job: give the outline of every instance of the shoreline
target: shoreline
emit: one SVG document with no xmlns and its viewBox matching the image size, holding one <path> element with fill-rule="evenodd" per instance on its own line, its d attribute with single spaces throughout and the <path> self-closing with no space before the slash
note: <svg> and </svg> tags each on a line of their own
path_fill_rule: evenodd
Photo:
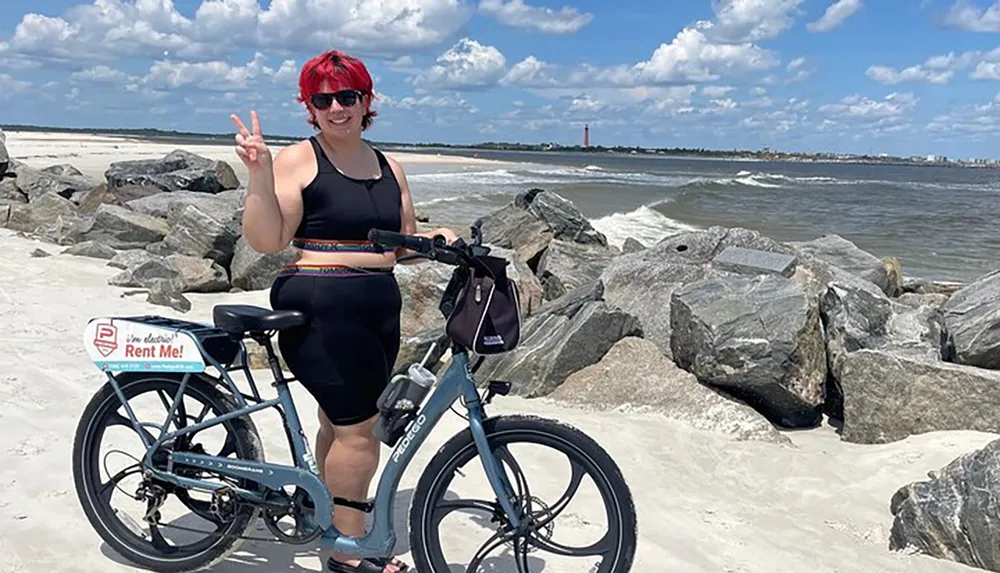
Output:
<svg viewBox="0 0 1000 573">
<path fill-rule="evenodd" d="M 881 166 L 901 166 L 1000 169 L 1000 159 L 982 158 L 975 161 L 917 154 L 908 156 L 859 154 L 827 152 L 740 150 L 699 150 L 691 148 L 664 148 L 618 145 L 612 146 L 595 145 L 587 148 L 577 145 L 559 145 L 551 146 L 540 144 L 501 142 L 479 143 L 468 146 L 433 143 L 409 143 L 386 141 L 377 143 L 386 149 L 397 149 L 404 153 L 424 154 L 438 150 L 438 155 L 453 156 L 453 152 L 510 152 L 546 154 L 551 153 L 588 153 L 598 155 L 626 155 L 638 157 L 746 162 L 843 164 Z M 173 142 L 178 145 L 228 144 L 230 136 L 223 134 L 167 131 L 154 128 L 81 128 L 8 124 L 6 128 L 0 123 L 0 129 L 10 129 L 9 133 L 44 133 L 125 138 L 149 142 Z M 284 136 L 269 138 L 274 143 L 288 143 L 302 138 Z"/>
<path fill-rule="evenodd" d="M 189 138 L 165 138 L 93 133 L 89 134 L 52 131 L 4 131 L 6 146 L 10 157 L 38 169 L 58 164 L 71 164 L 89 178 L 99 182 L 104 180 L 104 173 L 111 163 L 124 160 L 158 159 L 176 149 L 181 149 L 215 160 L 225 161 L 232 167 L 241 183 L 245 185 L 248 178 L 248 171 L 234 151 L 234 142 L 222 140 L 197 142 Z M 398 161 L 407 171 L 407 175 L 448 170 L 482 170 L 514 165 L 513 162 L 475 158 L 459 155 L 401 152 L 386 149 L 385 153 Z M 278 143 L 268 143 L 273 156 L 289 143 L 283 140 Z"/>
</svg>

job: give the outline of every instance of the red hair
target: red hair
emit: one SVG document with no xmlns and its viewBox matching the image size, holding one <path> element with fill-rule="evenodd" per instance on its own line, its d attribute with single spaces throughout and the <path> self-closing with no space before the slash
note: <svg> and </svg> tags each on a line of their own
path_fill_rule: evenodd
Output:
<svg viewBox="0 0 1000 573">
<path fill-rule="evenodd" d="M 374 100 L 373 81 L 365 65 L 361 60 L 337 50 L 330 50 L 315 57 L 304 64 L 299 76 L 299 93 L 296 99 L 299 103 L 308 102 L 311 96 L 319 92 L 321 84 L 326 81 L 335 89 L 356 89 Z M 367 107 L 362 120 L 362 130 L 367 129 L 378 112 Z M 315 128 L 320 129 L 310 109 L 308 122 Z"/>
</svg>

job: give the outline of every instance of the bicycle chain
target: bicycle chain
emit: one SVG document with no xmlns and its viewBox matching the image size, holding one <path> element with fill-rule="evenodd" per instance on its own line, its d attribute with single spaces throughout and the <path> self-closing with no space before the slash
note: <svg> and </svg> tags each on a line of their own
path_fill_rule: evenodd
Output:
<svg viewBox="0 0 1000 573">
<path fill-rule="evenodd" d="M 204 534 L 213 537 L 222 537 L 223 534 L 198 530 L 193 528 L 171 524 L 156 523 L 155 525 L 158 527 L 173 529 Z M 242 540 L 271 542 L 280 544 L 285 543 L 274 537 L 269 538 L 257 537 L 246 535 L 239 535 L 235 537 Z"/>
</svg>

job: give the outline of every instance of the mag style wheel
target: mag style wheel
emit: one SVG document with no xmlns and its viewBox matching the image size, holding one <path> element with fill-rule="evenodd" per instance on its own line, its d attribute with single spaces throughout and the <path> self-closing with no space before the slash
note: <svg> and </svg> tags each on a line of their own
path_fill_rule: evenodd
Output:
<svg viewBox="0 0 1000 573">
<path fill-rule="evenodd" d="M 624 573 L 630 570 L 636 549 L 637 521 L 631 494 L 615 461 L 593 440 L 579 430 L 556 421 L 528 416 L 505 416 L 486 419 L 484 427 L 491 450 L 499 457 L 512 488 L 514 506 L 523 523 L 517 530 L 511 526 L 488 483 L 469 429 L 452 437 L 430 461 L 416 487 L 410 510 L 410 543 L 416 571 L 509 571 L 521 573 L 544 570 L 577 571 L 592 573 Z M 443 525 L 457 517 L 454 524 Z"/>
<path fill-rule="evenodd" d="M 77 495 L 86 516 L 100 537 L 126 560 L 155 571 L 175 573 L 203 568 L 219 562 L 237 548 L 256 515 L 255 507 L 212 498 L 211 494 L 188 490 L 145 476 L 138 463 L 147 451 L 109 381 L 96 393 L 83 412 L 75 435 L 72 466 Z M 255 428 L 249 418 L 244 416 L 168 441 L 153 456 L 154 467 L 163 468 L 171 451 L 187 451 L 247 460 L 263 461 L 262 448 Z M 121 390 L 151 442 L 157 438 L 169 412 L 183 375 L 172 373 L 124 373 L 116 378 Z M 215 387 L 207 377 L 192 373 L 169 430 L 191 425 L 236 409 L 235 403 Z M 186 470 L 183 476 L 223 483 L 224 479 L 200 470 Z"/>
</svg>

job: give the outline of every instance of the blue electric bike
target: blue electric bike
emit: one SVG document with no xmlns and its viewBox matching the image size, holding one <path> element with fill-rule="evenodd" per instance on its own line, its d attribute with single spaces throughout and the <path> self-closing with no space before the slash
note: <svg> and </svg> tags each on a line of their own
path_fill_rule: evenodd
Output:
<svg viewBox="0 0 1000 573">
<path fill-rule="evenodd" d="M 526 415 L 488 416 L 484 408 L 495 396 L 508 393 L 510 382 L 475 383 L 474 373 L 483 359 L 470 360 L 470 350 L 451 340 L 451 363 L 425 396 L 410 400 L 412 381 L 396 376 L 380 400 L 379 438 L 393 449 L 381 474 L 373 500 L 351 500 L 332 497 L 320 475 L 296 411 L 288 384 L 270 340 L 277 331 L 303 324 L 309 319 L 296 311 L 278 311 L 247 305 L 216 305 L 211 325 L 158 316 L 93 318 L 83 336 L 87 351 L 108 379 L 84 409 L 75 436 L 72 465 L 77 494 L 85 514 L 100 537 L 127 561 L 155 571 L 176 573 L 211 567 L 231 555 L 245 538 L 296 544 L 318 543 L 337 552 L 374 558 L 391 557 L 396 545 L 393 510 L 400 478 L 431 430 L 458 399 L 465 406 L 468 427 L 450 438 L 424 467 L 412 495 L 409 511 L 409 543 L 417 573 L 477 572 L 492 551 L 507 547 L 519 573 L 531 571 L 529 552 L 546 551 L 561 556 L 584 556 L 582 570 L 591 573 L 625 573 L 631 569 L 637 542 L 637 520 L 631 494 L 617 464 L 589 435 L 562 422 Z M 586 476 L 592 479 L 608 531 L 589 546 L 573 548 L 552 540 L 556 521 Z M 569 460 L 572 469 L 568 487 L 560 498 L 546 502 L 534 496 L 509 448 L 513 444 L 533 444 L 551 448 Z M 444 557 L 438 526 L 446 514 L 459 510 L 481 513 L 481 522 L 494 532 L 468 562 L 457 566 Z M 386 248 L 406 247 L 428 258 L 464 270 L 490 250 L 481 244 L 481 232 L 469 245 L 387 232 L 373 232 L 371 238 Z M 290 449 L 291 464 L 267 462 L 252 414 L 271 408 L 280 414 Z M 99 452 L 104 434 L 116 428 L 141 441 L 144 453 L 113 475 L 101 476 L 108 459 Z M 265 349 L 277 397 L 262 399 L 253 379 L 245 340 L 252 339 Z M 331 519 L 337 505 L 372 514 L 366 534 L 356 537 L 345 535 L 334 527 Z M 455 500 L 448 486 L 462 473 L 483 472 L 488 483 L 486 499 Z M 194 515 L 211 524 L 208 529 L 192 527 L 182 519 L 166 520 L 160 511 L 167 497 L 173 496 Z M 110 505 L 115 490 L 142 503 L 141 519 L 130 518 Z M 154 419 L 141 420 L 133 404 L 148 394 L 167 411 Z M 168 542 L 164 534 L 171 529 L 206 537 L 183 544 Z M 198 435 L 211 428 L 225 430 L 225 438 L 208 449 Z M 229 373 L 242 370 L 250 386 L 249 393 L 240 390 Z M 260 518 L 274 538 L 248 536 Z M 127 476 L 139 481 L 127 490 L 121 485 Z"/>
</svg>

